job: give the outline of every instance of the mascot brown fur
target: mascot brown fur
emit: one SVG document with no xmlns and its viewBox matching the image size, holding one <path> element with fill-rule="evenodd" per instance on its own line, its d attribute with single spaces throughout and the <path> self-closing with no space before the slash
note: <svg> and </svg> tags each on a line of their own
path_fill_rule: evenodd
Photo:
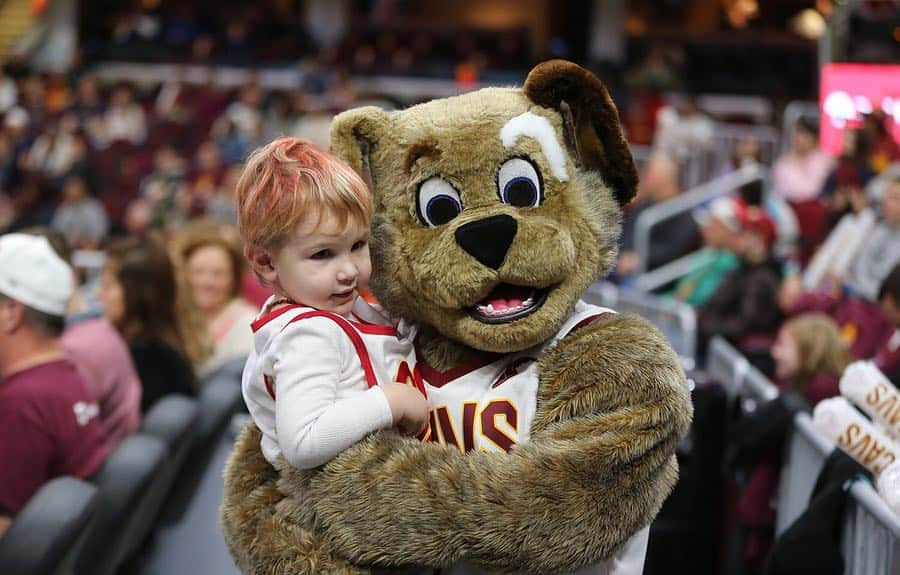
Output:
<svg viewBox="0 0 900 575">
<path fill-rule="evenodd" d="M 285 465 L 276 470 L 262 458 L 259 432 L 251 422 L 240 436 L 226 470 L 226 492 L 221 515 L 227 541 L 239 568 L 252 574 L 396 573 L 406 566 L 446 566 L 462 561 L 494 572 L 564 573 L 613 557 L 632 535 L 652 521 L 677 479 L 675 448 L 689 427 L 692 409 L 683 371 L 663 336 L 642 318 L 624 314 L 606 314 L 564 337 L 539 358 L 539 384 L 528 442 L 515 445 L 508 453 L 464 452 L 454 446 L 419 442 L 387 431 L 372 435 L 315 472 L 302 472 Z M 559 331 L 590 283 L 608 272 L 616 258 L 620 208 L 636 194 L 637 172 L 619 125 L 617 111 L 600 80 L 569 61 L 549 61 L 531 70 L 523 89 L 486 89 L 389 113 L 372 107 L 350 110 L 334 119 L 332 149 L 371 180 L 376 202 L 372 226 L 373 292 L 388 310 L 418 324 L 418 352 L 432 367 L 445 372 L 474 360 L 499 361 L 507 355 L 541 345 Z M 521 190 L 498 195 L 499 167 L 513 157 L 527 158 L 541 176 L 540 198 Z M 501 289 L 528 290 L 532 308 L 517 318 L 497 323 L 485 314 L 483 301 Z M 420 204 L 422 182 L 437 177 L 458 193 L 457 204 L 445 202 L 426 214 Z M 520 115 L 526 125 L 513 140 L 501 131 Z"/>
</svg>

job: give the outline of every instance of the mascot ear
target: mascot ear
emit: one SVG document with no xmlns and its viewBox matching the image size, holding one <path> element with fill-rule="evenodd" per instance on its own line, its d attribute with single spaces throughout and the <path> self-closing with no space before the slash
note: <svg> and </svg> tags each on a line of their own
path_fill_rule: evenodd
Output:
<svg viewBox="0 0 900 575">
<path fill-rule="evenodd" d="M 621 130 L 618 112 L 604 85 L 595 75 L 574 63 L 562 60 L 551 60 L 538 65 L 529 73 L 524 86 L 524 93 L 533 102 L 541 106 L 559 111 L 563 117 L 567 138 L 578 162 L 587 169 L 598 171 L 606 183 L 611 186 L 615 197 L 620 206 L 624 206 L 636 195 L 638 183 L 637 171 L 628 145 Z"/>
<path fill-rule="evenodd" d="M 383 110 L 374 106 L 366 106 L 345 111 L 334 118 L 331 129 L 331 144 L 332 152 L 346 162 L 371 185 L 371 172 L 369 166 L 369 158 L 372 149 L 378 146 L 388 120 L 388 114 Z"/>
</svg>

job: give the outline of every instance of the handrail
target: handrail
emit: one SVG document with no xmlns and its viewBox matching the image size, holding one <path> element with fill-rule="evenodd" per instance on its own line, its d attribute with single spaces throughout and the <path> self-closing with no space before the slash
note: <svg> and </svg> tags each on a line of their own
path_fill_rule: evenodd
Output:
<svg viewBox="0 0 900 575">
<path fill-rule="evenodd" d="M 856 503 L 868 513 L 874 517 L 885 527 L 890 530 L 894 537 L 900 539 L 900 518 L 888 508 L 886 504 L 869 482 L 865 481 L 856 481 L 849 492 Z"/>
<path fill-rule="evenodd" d="M 687 211 L 718 197 L 730 193 L 744 185 L 759 180 L 767 182 L 770 172 L 766 167 L 756 164 L 745 166 L 686 192 L 668 201 L 651 206 L 644 210 L 638 217 L 635 223 L 635 238 L 634 245 L 638 260 L 636 271 L 637 275 L 646 271 L 650 245 L 651 229 L 661 222 Z"/>
<path fill-rule="evenodd" d="M 647 293 L 652 292 L 684 276 L 693 268 L 696 263 L 708 255 L 712 250 L 712 248 L 704 247 L 661 266 L 653 270 L 643 273 L 635 279 L 634 286 L 639 290 Z"/>
</svg>

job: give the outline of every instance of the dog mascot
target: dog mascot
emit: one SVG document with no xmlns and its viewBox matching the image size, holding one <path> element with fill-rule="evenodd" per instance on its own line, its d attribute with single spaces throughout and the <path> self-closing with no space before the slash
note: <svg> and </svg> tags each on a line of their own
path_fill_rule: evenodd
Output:
<svg viewBox="0 0 900 575">
<path fill-rule="evenodd" d="M 612 102 L 603 84 L 588 71 L 566 61 L 549 61 L 531 70 L 523 88 L 489 88 L 391 113 L 369 106 L 337 115 L 332 130 L 332 149 L 368 179 L 376 197 L 370 246 L 373 260 L 372 290 L 384 308 L 416 325 L 417 365 L 404 377 L 425 384 L 431 407 L 431 441 L 423 442 L 388 431 L 373 434 L 314 472 L 269 466 L 260 452 L 260 434 L 251 422 L 242 433 L 228 464 L 221 517 L 228 545 L 240 569 L 251 574 L 486 573 L 641 573 L 648 528 L 677 479 L 675 448 L 690 426 L 692 407 L 683 371 L 663 336 L 643 319 L 585 304 L 579 298 L 591 283 L 608 272 L 616 260 L 621 208 L 637 193 L 637 173 Z"/>
</svg>

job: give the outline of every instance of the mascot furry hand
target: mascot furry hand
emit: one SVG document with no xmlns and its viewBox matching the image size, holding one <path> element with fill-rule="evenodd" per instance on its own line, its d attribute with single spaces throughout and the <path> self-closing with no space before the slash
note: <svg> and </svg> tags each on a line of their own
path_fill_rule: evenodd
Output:
<svg viewBox="0 0 900 575">
<path fill-rule="evenodd" d="M 536 573 L 597 572 L 632 544 L 628 541 L 652 521 L 677 479 L 676 446 L 688 428 L 692 410 L 683 372 L 663 336 L 642 318 L 603 312 L 578 300 L 590 283 L 607 272 L 615 261 L 620 208 L 635 195 L 638 175 L 620 128 L 616 109 L 600 80 L 575 64 L 553 60 L 535 67 L 522 89 L 486 89 L 389 113 L 369 106 L 339 114 L 332 127 L 332 149 L 371 180 L 376 201 L 372 227 L 373 291 L 386 309 L 418 324 L 417 359 L 431 399 L 433 442 L 423 443 L 386 431 L 372 435 L 315 472 L 269 467 L 260 452 L 260 435 L 251 422 L 243 432 L 228 463 L 222 517 L 227 542 L 238 565 L 249 574 L 271 574 L 433 572 L 409 566 L 451 567 L 443 573 L 504 572 Z"/>
</svg>

